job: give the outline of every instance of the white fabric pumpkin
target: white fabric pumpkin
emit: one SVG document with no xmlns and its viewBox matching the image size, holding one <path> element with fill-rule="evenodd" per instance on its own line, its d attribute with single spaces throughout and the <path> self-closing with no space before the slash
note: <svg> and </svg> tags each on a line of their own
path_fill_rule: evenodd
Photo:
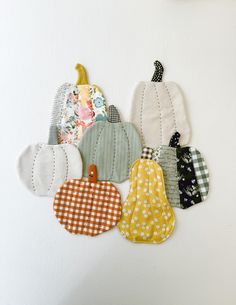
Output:
<svg viewBox="0 0 236 305">
<path fill-rule="evenodd" d="M 143 81 L 139 82 L 135 90 L 132 103 L 131 122 L 135 124 L 139 131 L 142 139 L 143 145 L 144 146 L 155 148 L 161 145 L 168 145 L 171 136 L 177 131 L 179 131 L 181 135 L 181 145 L 187 145 L 190 139 L 190 127 L 187 118 L 184 105 L 184 98 L 177 84 L 173 82 L 162 82 L 163 67 L 160 62 L 156 61 L 154 64 L 156 68 L 152 81 L 147 82 Z"/>
<path fill-rule="evenodd" d="M 34 194 L 40 196 L 54 196 L 61 184 L 70 179 L 75 178 L 82 178 L 82 162 L 80 154 L 76 146 L 71 144 L 51 145 L 38 143 L 34 145 L 29 145 L 21 154 L 18 161 L 18 173 L 21 180 L 26 187 Z"/>
</svg>

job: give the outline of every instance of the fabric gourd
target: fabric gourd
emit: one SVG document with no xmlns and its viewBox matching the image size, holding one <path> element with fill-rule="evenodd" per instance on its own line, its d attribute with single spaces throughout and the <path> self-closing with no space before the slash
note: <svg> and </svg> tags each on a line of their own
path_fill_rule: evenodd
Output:
<svg viewBox="0 0 236 305">
<path fill-rule="evenodd" d="M 50 142 L 54 144 L 64 144 L 66 143 L 78 145 L 79 142 L 85 130 L 95 122 L 107 120 L 107 115 L 104 95 L 96 85 L 89 85 L 85 68 L 81 64 L 77 64 L 76 68 L 79 74 L 77 84 L 65 83 L 58 90 L 54 101 L 50 131 Z"/>
<path fill-rule="evenodd" d="M 153 151 L 153 158 L 163 169 L 166 186 L 167 197 L 172 206 L 185 209 L 203 201 L 206 199 L 209 189 L 209 173 L 204 159 L 199 151 L 192 147 L 180 147 L 179 141 L 180 135 L 177 131 L 171 138 L 169 146 L 163 145 Z"/>
<path fill-rule="evenodd" d="M 132 242 L 145 243 L 160 243 L 166 240 L 173 231 L 175 223 L 175 216 L 173 210 L 168 201 L 165 191 L 165 185 L 161 166 L 156 163 L 152 158 L 153 149 L 144 147 L 141 159 L 136 160 L 133 164 L 130 173 L 130 187 L 128 196 L 126 200 L 123 204 L 121 221 L 118 224 L 118 228 L 122 235 Z"/>
<path fill-rule="evenodd" d="M 155 148 L 161 145 L 168 145 L 170 137 L 178 130 L 182 135 L 180 144 L 185 145 L 189 142 L 190 136 L 190 127 L 186 116 L 183 96 L 177 84 L 173 82 L 162 82 L 162 77 L 164 69 L 160 62 L 156 61 L 154 64 L 156 69 L 153 76 L 152 81 L 147 82 L 143 81 L 139 82 L 135 90 L 132 103 L 131 120 L 139 130 L 142 140 L 143 145 Z"/>
<path fill-rule="evenodd" d="M 54 196 L 57 190 L 62 183 L 68 179 L 82 176 L 82 162 L 80 154 L 76 146 L 69 144 L 54 145 L 38 143 L 34 145 L 29 145 L 21 154 L 18 161 L 18 173 L 21 180 L 26 187 L 34 194 L 40 196 Z"/>
<path fill-rule="evenodd" d="M 97 178 L 96 165 L 89 165 L 89 176 L 88 181 L 77 179 L 73 179 L 66 182 L 62 185 L 56 194 L 53 206 L 54 212 L 60 224 L 69 232 L 75 234 L 81 234 L 95 236 L 109 230 L 117 224 L 121 216 L 121 198 L 119 193 L 116 188 L 112 183 L 103 181 L 98 183 Z"/>
<path fill-rule="evenodd" d="M 98 174 L 98 180 L 107 180 L 119 183 L 129 178 L 129 170 L 132 164 L 140 155 L 142 150 L 140 137 L 135 127 L 132 123 L 122 122 L 121 123 L 119 114 L 115 106 L 111 105 L 109 109 L 108 121 L 104 122 L 98 122 L 87 129 L 79 144 L 79 148 L 83 162 L 83 173 L 86 178 L 88 175 L 88 164 L 96 164 L 99 169 Z"/>
</svg>

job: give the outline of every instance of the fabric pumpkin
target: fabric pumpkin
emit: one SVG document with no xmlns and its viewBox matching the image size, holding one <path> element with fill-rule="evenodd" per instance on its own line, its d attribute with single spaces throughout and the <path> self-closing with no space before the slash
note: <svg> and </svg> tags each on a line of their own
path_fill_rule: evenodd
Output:
<svg viewBox="0 0 236 305">
<path fill-rule="evenodd" d="M 166 186 L 167 196 L 172 206 L 185 209 L 203 201 L 206 199 L 209 189 L 209 173 L 204 159 L 199 151 L 192 147 L 180 147 L 179 141 L 180 135 L 177 131 L 171 138 L 169 146 L 161 146 L 153 152 L 153 158 L 163 169 Z"/>
<path fill-rule="evenodd" d="M 168 201 L 165 191 L 165 185 L 161 166 L 156 163 L 152 158 L 152 148 L 144 148 L 143 151 L 142 157 L 133 163 L 130 174 L 130 187 L 128 196 L 126 200 L 123 204 L 122 215 L 121 220 L 118 225 L 118 228 L 122 235 L 131 241 L 141 243 L 160 243 L 166 240 L 173 231 L 175 223 L 175 216 L 173 210 Z"/>
<path fill-rule="evenodd" d="M 154 148 L 163 145 L 168 145 L 170 139 L 174 132 L 179 131 L 182 135 L 180 144 L 185 145 L 189 142 L 190 136 L 190 127 L 186 116 L 183 96 L 177 84 L 173 82 L 162 82 L 162 77 L 164 69 L 158 60 L 154 64 L 156 69 L 151 82 L 145 82 L 143 81 L 139 82 L 135 90 L 132 103 L 131 120 L 135 125 L 139 131 L 141 136 L 143 145 Z"/>
<path fill-rule="evenodd" d="M 81 234 L 95 236 L 109 230 L 117 224 L 121 216 L 121 198 L 119 193 L 116 188 L 112 183 L 103 181 L 101 182 L 97 182 L 97 174 L 95 165 L 89 165 L 89 176 L 88 181 L 77 179 L 73 179 L 66 182 L 62 185 L 56 194 L 54 201 L 53 207 L 55 215 L 62 226 L 71 233 L 76 234 Z"/>
<path fill-rule="evenodd" d="M 53 108 L 50 132 L 50 143 L 57 144 L 61 144 L 66 143 L 78 145 L 79 142 L 85 130 L 95 122 L 107 120 L 107 115 L 104 95 L 96 85 L 89 85 L 88 82 L 85 68 L 81 64 L 77 64 L 76 68 L 79 74 L 79 78 L 76 84 L 65 83 L 57 91 Z"/>
<path fill-rule="evenodd" d="M 111 105 L 109 108 L 109 117 L 107 122 L 98 122 L 86 130 L 84 135 L 79 144 L 79 148 L 83 161 L 83 173 L 86 178 L 88 175 L 87 169 L 89 164 L 96 164 L 99 169 L 98 176 L 98 180 L 107 180 L 119 183 L 128 179 L 129 174 L 129 170 L 132 164 L 141 154 L 141 143 L 139 135 L 132 123 L 122 123 L 120 120 L 119 114 L 115 106 Z"/>
<path fill-rule="evenodd" d="M 62 183 L 67 180 L 76 177 L 82 177 L 82 162 L 80 154 L 76 146 L 69 144 L 56 145 L 40 144 L 30 145 L 21 153 L 18 162 L 18 170 L 19 176 L 24 185 L 34 194 L 40 196 L 54 196 L 57 190 Z"/>
</svg>

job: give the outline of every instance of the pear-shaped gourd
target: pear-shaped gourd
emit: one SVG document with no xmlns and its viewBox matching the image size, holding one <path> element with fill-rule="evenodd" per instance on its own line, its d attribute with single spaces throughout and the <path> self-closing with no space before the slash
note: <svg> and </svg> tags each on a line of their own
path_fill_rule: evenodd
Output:
<svg viewBox="0 0 236 305">
<path fill-rule="evenodd" d="M 109 108 L 109 117 L 107 122 L 98 122 L 86 130 L 86 131 L 79 144 L 79 148 L 83 162 L 83 173 L 86 178 L 88 175 L 88 164 L 96 164 L 99 169 L 98 174 L 98 180 L 107 180 L 119 183 L 129 178 L 129 170 L 133 162 L 140 156 L 142 148 L 141 147 L 141 141 L 138 133 L 133 123 L 121 122 L 118 111 L 112 104 Z"/>
<path fill-rule="evenodd" d="M 52 115 L 50 131 L 50 142 L 54 144 L 59 144 L 68 143 L 78 145 L 79 142 L 85 130 L 95 122 L 100 121 L 105 121 L 107 118 L 105 99 L 100 89 L 95 85 L 89 85 L 85 68 L 81 64 L 77 64 L 76 68 L 79 74 L 78 80 L 76 84 L 66 83 L 61 86 L 58 90 L 55 99 Z"/>
<path fill-rule="evenodd" d="M 171 138 L 169 146 L 163 145 L 153 151 L 153 159 L 162 166 L 166 185 L 167 198 L 172 206 L 185 209 L 203 201 L 206 199 L 209 189 L 209 173 L 204 159 L 199 151 L 193 147 L 180 147 L 179 141 L 180 137 L 180 133 L 176 132 Z"/>
<path fill-rule="evenodd" d="M 160 62 L 156 60 L 155 64 L 155 70 L 152 81 L 143 81 L 139 82 L 134 92 L 132 104 L 131 118 L 131 122 L 133 122 L 139 131 L 141 136 L 143 145 L 154 148 L 160 145 L 168 145 L 170 139 L 174 132 L 179 131 L 182 135 L 181 140 L 181 144 L 184 145 L 188 143 L 190 138 L 190 129 L 185 110 L 183 96 L 177 84 L 173 82 L 163 82 L 162 77 L 164 69 Z"/>
<path fill-rule="evenodd" d="M 133 163 L 130 174 L 130 187 L 128 196 L 123 204 L 122 215 L 121 219 L 118 225 L 118 228 L 122 235 L 131 241 L 139 243 L 160 243 L 166 240 L 173 231 L 175 223 L 175 216 L 173 210 L 168 201 L 165 191 L 165 185 L 161 166 L 151 159 L 153 152 L 151 148 L 144 148 L 143 151 L 142 157 Z"/>
</svg>

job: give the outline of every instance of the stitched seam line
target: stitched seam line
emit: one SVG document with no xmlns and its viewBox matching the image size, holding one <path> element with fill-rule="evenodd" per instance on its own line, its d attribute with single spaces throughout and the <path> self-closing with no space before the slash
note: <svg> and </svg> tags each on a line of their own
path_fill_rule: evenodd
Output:
<svg viewBox="0 0 236 305">
<path fill-rule="evenodd" d="M 124 133 L 127 139 L 128 147 L 128 165 L 127 174 L 127 178 L 129 175 L 129 171 L 131 164 L 130 165 L 131 161 L 131 157 L 130 144 L 129 140 L 128 135 L 123 125 L 123 122 L 121 125 Z"/>
<path fill-rule="evenodd" d="M 35 167 L 36 161 L 38 157 L 39 153 L 41 150 L 43 146 L 44 145 L 39 145 L 39 147 L 34 157 L 32 168 L 31 183 L 32 183 L 33 191 L 36 192 L 37 190 L 36 188 L 34 178 L 35 174 L 34 170 L 35 172 Z"/>
<path fill-rule="evenodd" d="M 140 117 L 140 131 L 143 144 L 144 144 L 145 140 L 144 141 L 143 126 L 143 114 L 144 100 L 146 87 L 146 83 L 145 82 L 144 87 L 141 100 L 141 104 Z"/>
<path fill-rule="evenodd" d="M 175 112 L 172 99 L 168 88 L 165 82 L 164 85 L 168 94 L 171 106 L 172 113 L 174 122 L 175 131 L 177 131 L 177 126 Z"/>
<path fill-rule="evenodd" d="M 95 144 L 95 147 L 93 152 L 92 163 L 96 162 L 95 161 L 96 154 L 97 150 L 97 147 L 99 143 L 101 136 L 102 133 L 106 125 L 106 123 L 101 129 L 101 130 L 97 138 L 97 140 Z"/>
<path fill-rule="evenodd" d="M 50 149 L 52 149 L 53 155 L 53 170 L 52 179 L 48 189 L 48 193 L 51 189 L 53 184 L 53 182 L 55 179 L 55 152 L 53 147 Z"/>
<path fill-rule="evenodd" d="M 69 180 L 68 179 L 69 167 L 68 155 L 64 147 L 60 146 L 60 147 L 64 153 L 66 161 L 66 166 L 65 177 L 65 181 Z"/>
<path fill-rule="evenodd" d="M 112 179 L 114 173 L 114 169 L 116 156 L 116 134 L 115 125 L 113 130 L 114 132 L 113 142 L 114 148 L 113 158 L 112 165 L 112 169 L 110 179 Z"/>
<path fill-rule="evenodd" d="M 157 100 L 158 106 L 160 117 L 160 140 L 161 138 L 160 144 L 162 144 L 163 138 L 162 122 L 162 118 L 161 109 L 160 101 L 156 86 L 156 85 L 154 82 L 153 85 L 154 87 Z"/>
<path fill-rule="evenodd" d="M 70 84 L 66 83 L 65 84 L 61 86 L 58 90 L 54 99 L 52 115 L 51 120 L 51 126 L 53 126 L 53 125 L 57 127 L 57 140 L 59 144 L 59 140 L 60 128 L 58 128 L 58 126 L 61 127 L 61 124 L 63 112 L 65 101 L 66 93 L 70 86 Z"/>
</svg>

